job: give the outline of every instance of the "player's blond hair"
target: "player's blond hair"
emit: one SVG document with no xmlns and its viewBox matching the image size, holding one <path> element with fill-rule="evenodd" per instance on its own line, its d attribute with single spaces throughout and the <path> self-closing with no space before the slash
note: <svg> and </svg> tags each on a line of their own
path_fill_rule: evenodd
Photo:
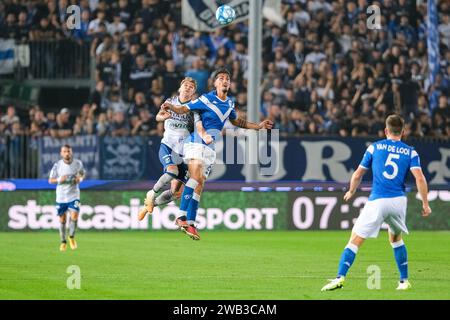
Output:
<svg viewBox="0 0 450 320">
<path fill-rule="evenodd" d="M 180 88 L 183 84 L 183 83 L 187 82 L 191 82 L 194 86 L 195 91 L 197 88 L 197 84 L 196 80 L 191 77 L 186 77 L 181 81 Z"/>
<path fill-rule="evenodd" d="M 394 114 L 389 116 L 388 116 L 386 120 L 386 127 L 391 134 L 396 136 L 400 136 L 402 133 L 404 126 L 404 121 L 401 116 L 397 115 L 398 114 Z"/>
</svg>

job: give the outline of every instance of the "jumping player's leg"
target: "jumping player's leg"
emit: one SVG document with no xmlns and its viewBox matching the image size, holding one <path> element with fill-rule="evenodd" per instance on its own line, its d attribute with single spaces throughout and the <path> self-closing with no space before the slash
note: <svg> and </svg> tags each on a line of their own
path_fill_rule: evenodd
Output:
<svg viewBox="0 0 450 320">
<path fill-rule="evenodd" d="M 138 219 L 143 220 L 147 213 L 152 213 L 155 205 L 155 200 L 158 195 L 164 187 L 174 179 L 178 178 L 179 172 L 178 167 L 175 161 L 181 161 L 181 159 L 175 159 L 175 153 L 166 145 L 162 143 L 159 150 L 159 158 L 161 163 L 164 167 L 164 173 L 158 180 L 155 184 L 152 189 L 147 192 L 146 197 L 144 201 L 145 206 L 138 214 Z"/>
<path fill-rule="evenodd" d="M 158 206 L 163 205 L 180 198 L 182 192 L 181 190 L 183 185 L 181 181 L 177 180 L 172 180 L 171 183 L 171 188 L 162 192 L 155 200 L 155 206 Z"/>
<path fill-rule="evenodd" d="M 203 183 L 201 174 L 198 173 L 202 171 L 202 161 L 197 159 L 190 159 L 188 165 L 189 173 L 190 177 L 188 181 L 186 182 L 182 196 L 180 206 L 179 215 L 178 219 L 185 221 L 187 220 L 187 214 L 189 205 L 193 196 L 194 192 L 198 187 L 198 185 Z"/>
<path fill-rule="evenodd" d="M 195 221 L 199 203 L 200 201 L 200 196 L 203 189 L 205 178 L 203 174 L 203 162 L 199 160 L 192 160 L 192 166 L 191 175 L 198 183 L 193 191 L 192 197 L 189 203 L 187 210 L 187 220 L 188 224 L 193 225 L 195 224 Z"/>
<path fill-rule="evenodd" d="M 155 204 L 155 200 L 164 187 L 168 184 L 174 179 L 176 179 L 179 173 L 177 165 L 172 164 L 167 166 L 164 170 L 164 174 L 160 177 L 151 190 L 147 192 L 145 202 L 148 213 L 152 213 Z"/>
<path fill-rule="evenodd" d="M 183 191 L 183 185 L 187 182 L 188 178 L 188 166 L 183 163 L 178 165 L 178 174 L 177 178 L 171 181 L 171 185 L 170 189 L 163 191 L 155 200 L 155 206 L 163 205 L 172 201 L 180 198 Z"/>
</svg>

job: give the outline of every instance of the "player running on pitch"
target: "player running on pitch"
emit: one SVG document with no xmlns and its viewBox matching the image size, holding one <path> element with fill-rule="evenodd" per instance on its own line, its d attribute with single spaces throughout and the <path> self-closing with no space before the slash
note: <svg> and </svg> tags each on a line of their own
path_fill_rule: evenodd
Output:
<svg viewBox="0 0 450 320">
<path fill-rule="evenodd" d="M 226 120 L 229 119 L 233 125 L 243 128 L 259 130 L 262 129 L 272 129 L 272 121 L 266 120 L 258 124 L 249 122 L 244 119 L 238 118 L 235 110 L 233 101 L 227 96 L 231 84 L 229 71 L 224 68 L 219 68 L 213 75 L 215 91 L 212 91 L 185 105 L 178 107 L 168 102 L 163 105 L 163 109 L 172 111 L 183 114 L 191 111 L 198 112 L 201 118 L 201 123 L 208 134 L 203 136 L 203 140 L 200 136 L 198 122 L 196 125 L 190 139 L 184 146 L 185 162 L 187 160 L 190 178 L 185 185 L 181 201 L 179 217 L 176 220 L 176 224 L 184 230 L 186 234 L 194 240 L 200 239 L 197 229 L 194 225 L 201 194 L 204 183 L 210 172 L 215 161 L 216 153 L 214 150 L 214 140 L 220 135 Z"/>
<path fill-rule="evenodd" d="M 80 192 L 79 185 L 83 180 L 85 176 L 85 171 L 81 161 L 73 158 L 72 149 L 70 145 L 62 145 L 60 153 L 62 159 L 55 163 L 50 173 L 48 182 L 51 184 L 57 184 L 56 191 L 56 202 L 57 214 L 60 220 L 60 226 L 59 231 L 61 240 L 60 251 L 65 251 L 67 247 L 66 234 L 66 217 L 68 213 L 70 214 L 69 233 L 69 241 L 71 249 L 74 250 L 77 248 L 77 243 L 75 240 L 75 234 L 80 206 Z"/>
<path fill-rule="evenodd" d="M 187 166 L 183 161 L 183 145 L 186 139 L 193 130 L 194 122 L 194 117 L 193 113 L 178 114 L 174 112 L 161 109 L 155 118 L 159 122 L 164 121 L 164 134 L 159 151 L 159 159 L 164 168 L 164 173 L 158 180 L 150 191 L 148 191 L 144 203 L 145 205 L 138 215 L 138 220 L 143 220 L 147 213 L 152 213 L 154 207 L 168 203 L 179 198 L 181 194 L 181 187 L 187 180 L 188 171 Z M 183 106 L 190 102 L 196 91 L 197 84 L 193 78 L 187 77 L 182 80 L 179 90 L 179 95 L 165 100 L 176 106 Z M 159 194 L 164 187 L 171 182 L 171 188 Z"/>
<path fill-rule="evenodd" d="M 401 141 L 404 124 L 403 119 L 397 115 L 391 115 L 386 120 L 385 132 L 387 139 L 378 141 L 368 147 L 359 166 L 352 176 L 349 190 L 344 196 L 345 201 L 351 199 L 360 183 L 367 169 L 372 168 L 373 176 L 372 190 L 369 199 L 355 223 L 349 242 L 342 253 L 336 278 L 322 288 L 322 292 L 342 288 L 348 271 L 354 261 L 359 248 L 367 238 L 376 238 L 383 222 L 387 223 L 388 227 L 389 238 L 400 275 L 400 279 L 397 290 L 406 290 L 412 288 L 408 278 L 408 264 L 406 247 L 402 239 L 402 232 L 408 233 L 405 221 L 407 205 L 407 200 L 404 183 L 409 170 L 415 178 L 418 191 L 422 199 L 422 216 L 427 217 L 432 213 L 427 199 L 428 189 L 426 180 L 422 172 L 418 153 L 410 146 Z"/>
</svg>

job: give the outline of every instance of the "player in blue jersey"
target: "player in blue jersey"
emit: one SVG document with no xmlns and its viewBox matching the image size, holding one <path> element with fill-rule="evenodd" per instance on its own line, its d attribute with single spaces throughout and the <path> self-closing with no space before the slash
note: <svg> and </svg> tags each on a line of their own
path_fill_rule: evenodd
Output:
<svg viewBox="0 0 450 320">
<path fill-rule="evenodd" d="M 352 176 L 349 190 L 344 196 L 345 201 L 350 200 L 361 182 L 363 176 L 368 169 L 372 168 L 373 178 L 372 191 L 366 204 L 356 221 L 349 241 L 342 254 L 339 264 L 337 277 L 323 287 L 321 291 L 327 291 L 342 288 L 348 271 L 354 261 L 359 248 L 367 238 L 376 238 L 384 221 L 388 226 L 389 240 L 393 248 L 395 258 L 400 275 L 400 279 L 397 290 L 406 290 L 412 288 L 408 278 L 408 265 L 406 248 L 402 238 L 402 232 L 408 233 L 405 221 L 407 204 L 407 198 L 405 194 L 405 180 L 410 170 L 416 181 L 417 188 L 422 200 L 422 216 L 427 217 L 432 213 L 427 199 L 428 189 L 426 180 L 422 172 L 418 153 L 410 146 L 401 141 L 404 124 L 403 119 L 397 115 L 391 115 L 386 120 L 385 132 L 387 139 L 375 142 L 368 147 L 359 166 Z"/>
<path fill-rule="evenodd" d="M 188 168 L 190 177 L 185 186 L 181 200 L 179 217 L 176 220 L 176 224 L 189 236 L 196 241 L 200 239 L 195 223 L 196 216 L 202 190 L 204 183 L 210 172 L 215 161 L 216 155 L 214 148 L 214 142 L 221 133 L 224 125 L 228 118 L 233 125 L 243 128 L 256 130 L 265 129 L 271 129 L 273 125 L 270 120 L 265 120 L 258 124 L 250 122 L 238 117 L 234 107 L 234 102 L 227 96 L 231 84 L 229 71 L 223 67 L 214 72 L 213 77 L 215 90 L 201 96 L 197 99 L 186 105 L 178 106 L 168 103 L 163 106 L 164 109 L 173 111 L 177 113 L 185 113 L 191 111 L 195 111 L 200 115 L 201 121 L 197 122 L 191 135 L 190 140 L 185 143 L 184 148 L 184 160 L 188 162 Z M 201 123 L 207 134 L 201 138 L 199 129 Z"/>
</svg>

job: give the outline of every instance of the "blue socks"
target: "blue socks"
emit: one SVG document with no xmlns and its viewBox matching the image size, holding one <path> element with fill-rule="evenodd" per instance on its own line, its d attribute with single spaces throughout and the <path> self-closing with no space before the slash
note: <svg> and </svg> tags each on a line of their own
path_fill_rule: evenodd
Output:
<svg viewBox="0 0 450 320">
<path fill-rule="evenodd" d="M 351 243 L 349 243 L 345 248 L 341 256 L 341 259 L 339 263 L 338 273 L 337 277 L 346 276 L 349 269 L 353 263 L 355 258 L 358 251 L 358 247 L 355 245 Z"/>
<path fill-rule="evenodd" d="M 400 275 L 400 281 L 408 280 L 408 270 L 407 251 L 405 246 L 403 240 L 400 241 L 392 243 L 391 244 L 393 248 L 394 252 L 395 259 L 397 264 Z M 355 244 L 349 243 L 345 248 L 341 256 L 339 264 L 338 273 L 337 277 L 346 276 L 350 267 L 353 263 L 359 248 Z"/>
<path fill-rule="evenodd" d="M 194 191 L 195 188 L 197 187 L 198 183 L 197 181 L 191 178 L 190 178 L 185 185 L 181 200 L 180 207 L 180 212 L 179 216 L 183 216 L 187 213 Z"/>
<path fill-rule="evenodd" d="M 407 280 L 408 278 L 408 269 L 407 252 L 406 247 L 404 244 L 403 240 L 400 240 L 400 241 L 392 243 L 391 244 L 393 248 L 395 258 L 400 275 L 400 281 Z"/>
<path fill-rule="evenodd" d="M 200 200 L 200 195 L 196 194 L 198 193 L 193 193 L 193 195 L 189 203 L 188 209 L 187 212 L 187 220 L 189 224 L 193 225 L 195 222 L 197 211 Z"/>
</svg>

